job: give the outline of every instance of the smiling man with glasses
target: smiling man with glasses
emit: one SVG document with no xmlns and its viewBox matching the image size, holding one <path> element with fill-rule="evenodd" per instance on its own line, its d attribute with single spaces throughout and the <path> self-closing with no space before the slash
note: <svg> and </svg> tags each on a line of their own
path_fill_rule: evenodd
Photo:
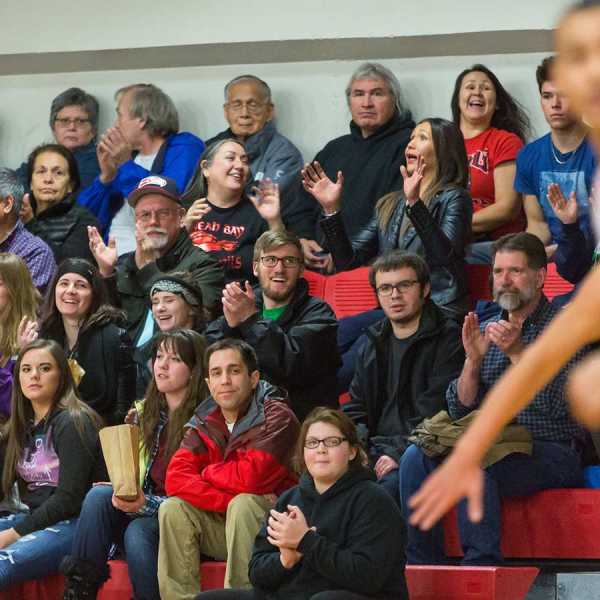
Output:
<svg viewBox="0 0 600 600">
<path fill-rule="evenodd" d="M 408 445 L 407 438 L 413 428 L 424 418 L 430 417 L 445 408 L 446 388 L 460 372 L 464 359 L 459 328 L 455 321 L 446 318 L 430 298 L 430 271 L 423 259 L 416 255 L 396 250 L 380 256 L 372 265 L 369 278 L 386 318 L 367 329 L 367 339 L 356 359 L 355 374 L 350 387 L 350 401 L 342 408 L 357 425 L 364 438 L 371 463 L 375 470 L 378 480 L 399 504 L 399 485 L 398 468 L 402 454 Z"/>
<path fill-rule="evenodd" d="M 271 230 L 261 234 L 254 247 L 253 269 L 260 286 L 254 290 L 247 281 L 242 287 L 237 281 L 225 286 L 222 300 L 224 316 L 210 324 L 205 333 L 210 342 L 226 338 L 239 338 L 249 343 L 258 355 L 262 376 L 274 384 L 286 389 L 289 394 L 292 408 L 301 421 L 317 405 L 337 406 L 335 374 L 340 362 L 337 346 L 337 321 L 329 305 L 317 298 L 309 296 L 307 281 L 302 278 L 304 259 L 300 242 L 295 234 L 284 230 Z"/>
</svg>

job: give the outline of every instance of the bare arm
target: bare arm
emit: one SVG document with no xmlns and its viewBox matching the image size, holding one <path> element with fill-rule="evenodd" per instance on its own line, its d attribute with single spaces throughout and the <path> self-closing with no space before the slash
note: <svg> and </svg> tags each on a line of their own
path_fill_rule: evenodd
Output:
<svg viewBox="0 0 600 600">
<path fill-rule="evenodd" d="M 521 201 L 521 195 L 514 190 L 513 186 L 516 170 L 516 161 L 508 161 L 497 166 L 494 170 L 495 203 L 484 208 L 473 214 L 473 233 L 476 234 L 491 231 L 515 218 L 518 215 Z"/>
<path fill-rule="evenodd" d="M 536 196 L 528 194 L 524 196 L 523 205 L 527 220 L 527 232 L 537 236 L 545 245 L 551 244 L 551 236 L 549 228 L 538 200 Z"/>
</svg>

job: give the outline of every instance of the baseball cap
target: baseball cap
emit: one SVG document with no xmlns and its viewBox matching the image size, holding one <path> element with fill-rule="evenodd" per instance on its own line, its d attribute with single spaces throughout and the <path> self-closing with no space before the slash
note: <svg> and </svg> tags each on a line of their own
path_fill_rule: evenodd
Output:
<svg viewBox="0 0 600 600">
<path fill-rule="evenodd" d="M 168 177 L 160 175 L 151 175 L 142 179 L 134 190 L 128 195 L 128 202 L 130 206 L 135 207 L 138 201 L 144 196 L 150 194 L 158 194 L 170 199 L 182 206 L 181 198 L 176 184 L 174 180 Z"/>
</svg>

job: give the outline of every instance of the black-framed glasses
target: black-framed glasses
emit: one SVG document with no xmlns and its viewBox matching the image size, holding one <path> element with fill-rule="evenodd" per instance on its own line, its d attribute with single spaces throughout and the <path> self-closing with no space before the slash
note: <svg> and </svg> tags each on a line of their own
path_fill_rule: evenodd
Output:
<svg viewBox="0 0 600 600">
<path fill-rule="evenodd" d="M 74 124 L 76 128 L 82 127 L 86 124 L 91 122 L 89 118 L 60 118 L 56 117 L 54 122 L 61 127 L 68 127 Z"/>
<path fill-rule="evenodd" d="M 338 436 L 330 436 L 322 439 L 312 438 L 307 438 L 304 443 L 304 447 L 308 449 L 314 449 L 318 448 L 321 443 L 327 448 L 332 448 L 340 446 L 344 441 L 347 441 L 347 438 Z"/>
<path fill-rule="evenodd" d="M 382 284 L 376 288 L 377 294 L 383 297 L 392 296 L 394 289 L 399 293 L 404 293 L 409 291 L 415 284 L 419 283 L 418 280 L 404 280 L 393 284 Z"/>
<path fill-rule="evenodd" d="M 263 256 L 259 259 L 263 266 L 271 268 L 275 267 L 280 261 L 285 268 L 292 268 L 301 265 L 302 261 L 299 257 L 291 256 L 278 257 L 271 255 L 266 255 L 268 256 Z"/>
</svg>

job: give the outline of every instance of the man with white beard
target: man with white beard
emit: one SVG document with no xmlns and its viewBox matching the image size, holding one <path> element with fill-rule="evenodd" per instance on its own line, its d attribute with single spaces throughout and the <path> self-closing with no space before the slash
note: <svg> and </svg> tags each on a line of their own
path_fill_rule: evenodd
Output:
<svg viewBox="0 0 600 600">
<path fill-rule="evenodd" d="M 201 290 L 204 307 L 214 313 L 220 312 L 221 291 L 224 285 L 223 272 L 216 259 L 193 245 L 182 223 L 184 212 L 175 180 L 155 174 L 141 180 L 128 197 L 128 202 L 134 210 L 136 247 L 135 251 L 119 256 L 115 241 L 112 237 L 106 245 L 96 228 L 88 228 L 90 247 L 101 273 L 109 287 L 113 303 L 125 310 L 127 331 L 136 346 L 141 346 L 152 337 L 154 322 L 148 302 L 149 285 L 159 274 L 175 270 L 188 272 Z"/>
<path fill-rule="evenodd" d="M 503 313 L 480 325 L 475 313 L 468 313 L 463 325 L 462 337 L 466 358 L 461 375 L 448 386 L 446 397 L 450 417 L 458 419 L 477 409 L 489 390 L 511 365 L 518 362 L 525 348 L 533 342 L 550 322 L 558 310 L 548 302 L 543 293 L 547 262 L 544 244 L 534 234 L 518 233 L 503 236 L 493 244 L 493 296 Z M 493 565 L 502 563 L 500 544 L 500 498 L 504 496 L 524 496 L 547 488 L 578 487 L 582 485 L 581 451 L 583 443 L 583 431 L 572 419 L 566 402 L 565 385 L 569 369 L 582 358 L 584 351 L 580 351 L 516 418 L 516 422 L 529 430 L 533 440 L 532 455 L 514 451 L 484 470 L 484 515 L 480 522 L 474 523 L 467 518 L 465 500 L 459 504 L 459 528 L 465 565 Z M 410 514 L 408 500 L 440 462 L 426 456 L 418 446 L 411 446 L 404 453 L 400 468 L 401 499 L 405 517 L 409 523 Z M 407 562 L 414 564 L 433 564 L 444 561 L 441 530 L 424 531 L 408 524 Z"/>
</svg>

